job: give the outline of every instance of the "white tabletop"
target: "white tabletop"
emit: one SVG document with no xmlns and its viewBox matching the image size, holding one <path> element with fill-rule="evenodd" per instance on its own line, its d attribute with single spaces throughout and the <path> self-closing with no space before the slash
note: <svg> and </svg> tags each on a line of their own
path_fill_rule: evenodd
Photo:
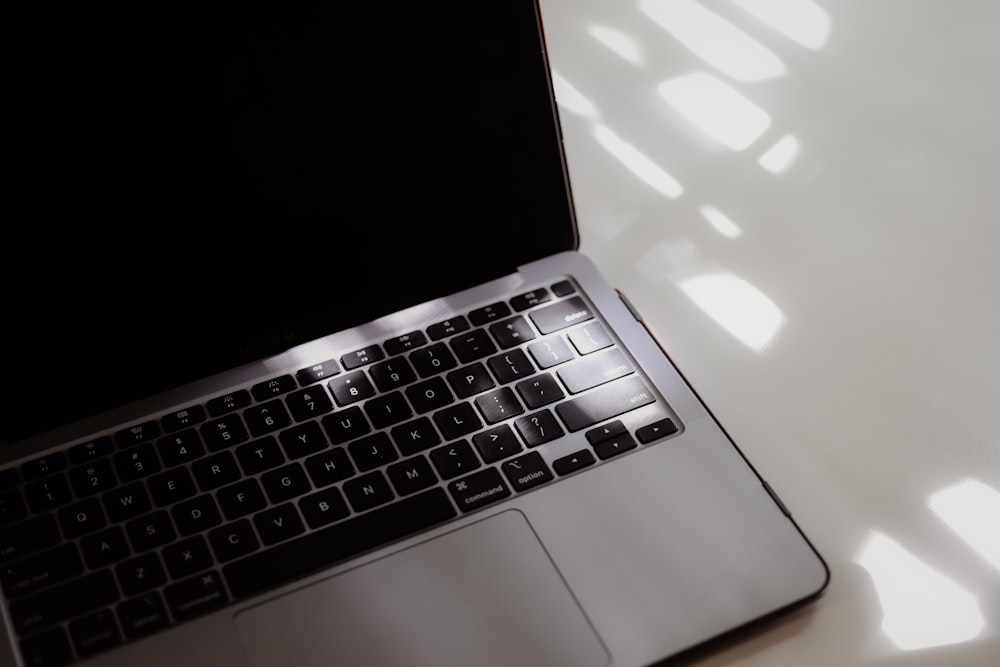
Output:
<svg viewBox="0 0 1000 667">
<path fill-rule="evenodd" d="M 981 0 L 541 0 L 581 233 L 581 246 L 636 306 L 677 364 L 758 470 L 772 484 L 832 568 L 828 593 L 806 610 L 697 659 L 696 665 L 838 666 L 853 665 L 1000 665 L 1000 37 L 1000 3 Z"/>
</svg>

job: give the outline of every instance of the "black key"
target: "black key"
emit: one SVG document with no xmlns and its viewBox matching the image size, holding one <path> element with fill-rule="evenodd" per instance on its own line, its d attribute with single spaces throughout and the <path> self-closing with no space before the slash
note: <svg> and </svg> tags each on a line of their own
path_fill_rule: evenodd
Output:
<svg viewBox="0 0 1000 667">
<path fill-rule="evenodd" d="M 529 324 L 522 316 L 519 315 L 490 325 L 489 330 L 502 348 L 510 348 L 534 339 L 536 335 Z"/>
<path fill-rule="evenodd" d="M 107 650 L 121 643 L 121 638 L 113 612 L 109 609 L 104 609 L 81 618 L 75 619 L 67 625 L 73 645 L 80 656 L 85 657 Z"/>
<path fill-rule="evenodd" d="M 459 335 L 449 341 L 451 348 L 462 363 L 469 363 L 493 354 L 497 351 L 497 347 L 485 330 L 477 329 Z"/>
<path fill-rule="evenodd" d="M 483 426 L 475 410 L 470 403 L 461 403 L 433 414 L 434 422 L 446 440 L 454 440 L 478 430 Z"/>
<path fill-rule="evenodd" d="M 471 447 L 466 440 L 460 440 L 432 450 L 429 454 L 431 459 L 442 478 L 449 479 L 481 467 L 481 463 Z"/>
<path fill-rule="evenodd" d="M 241 477 L 239 468 L 231 452 L 225 451 L 197 461 L 192 466 L 192 471 L 199 487 L 205 492 L 235 481 Z"/>
<path fill-rule="evenodd" d="M 440 437 L 429 419 L 424 416 L 393 428 L 390 433 L 394 442 L 403 455 L 411 455 L 427 449 L 441 442 Z"/>
<path fill-rule="evenodd" d="M 305 466 L 313 485 L 318 488 L 326 486 L 350 477 L 355 473 L 355 469 L 343 447 L 336 447 L 325 452 L 313 456 L 305 460 Z"/>
<path fill-rule="evenodd" d="M 576 431 L 593 425 L 655 401 L 655 397 L 640 378 L 632 376 L 605 385 L 593 391 L 567 401 L 556 406 L 556 411 L 570 431 Z"/>
<path fill-rule="evenodd" d="M 119 448 L 128 448 L 139 444 L 151 442 L 161 435 L 162 431 L 159 425 L 156 421 L 147 421 L 115 432 L 115 439 L 116 443 Z"/>
<path fill-rule="evenodd" d="M 512 313 L 510 309 L 504 302 L 499 302 L 487 306 L 475 309 L 469 313 L 469 318 L 473 325 L 480 326 L 487 323 L 495 321 Z"/>
<path fill-rule="evenodd" d="M 111 489 L 118 483 L 109 459 L 99 459 L 71 469 L 68 474 L 74 494 L 79 498 L 84 498 L 90 495 Z"/>
<path fill-rule="evenodd" d="M 379 471 L 375 471 L 347 481 L 343 485 L 343 490 L 352 508 L 357 512 L 361 512 L 391 501 L 394 497 L 391 489 L 383 474 Z"/>
<path fill-rule="evenodd" d="M 427 333 L 432 340 L 439 340 L 459 333 L 468 329 L 470 325 L 467 319 L 461 315 L 456 317 L 430 325 L 427 329 Z"/>
<path fill-rule="evenodd" d="M 546 373 L 518 383 L 515 387 L 529 409 L 535 409 L 564 398 L 565 394 L 559 384 L 550 374 Z"/>
<path fill-rule="evenodd" d="M 158 593 L 154 592 L 149 592 L 119 604 L 115 609 L 123 632 L 129 638 L 138 638 L 169 626 L 169 618 L 164 605 Z"/>
<path fill-rule="evenodd" d="M 375 389 L 362 370 L 356 371 L 330 380 L 328 385 L 338 405 L 343 407 L 371 397 L 375 394 Z"/>
<path fill-rule="evenodd" d="M 7 597 L 12 598 L 28 594 L 46 586 L 75 577 L 83 572 L 83 564 L 78 551 L 73 544 L 67 543 L 13 563 L 0 567 L 0 582 Z"/>
<path fill-rule="evenodd" d="M 637 444 L 630 434 L 626 433 L 620 436 L 606 440 L 594 445 L 594 450 L 598 457 L 602 459 L 606 459 L 636 448 Z"/>
<path fill-rule="evenodd" d="M 21 474 L 24 480 L 38 479 L 65 469 L 67 466 L 66 456 L 60 452 L 57 452 L 26 462 L 21 467 Z"/>
<path fill-rule="evenodd" d="M 251 434 L 256 437 L 262 436 L 284 428 L 291 424 L 292 420 L 283 403 L 279 400 L 275 400 L 249 407 L 241 414 Z"/>
<path fill-rule="evenodd" d="M 564 365 L 557 372 L 558 377 L 565 385 L 570 393 L 576 394 L 599 385 L 633 373 L 634 369 L 619 349 L 612 348 L 580 359 L 571 364 Z"/>
<path fill-rule="evenodd" d="M 59 529 L 54 518 L 51 514 L 44 514 L 7 527 L 0 530 L 0 563 L 9 562 L 28 555 L 34 552 L 57 544 L 60 539 Z"/>
<path fill-rule="evenodd" d="M 518 419 L 514 423 L 517 430 L 528 447 L 536 447 L 564 435 L 564 431 L 549 410 L 543 410 Z"/>
<path fill-rule="evenodd" d="M 593 319 L 594 314 L 580 297 L 573 297 L 563 301 L 559 301 L 531 312 L 529 317 L 542 334 L 548 334 L 587 320 Z"/>
<path fill-rule="evenodd" d="M 253 523 L 259 534 L 262 542 L 266 545 L 271 545 L 291 538 L 305 531 L 304 525 L 294 505 L 290 503 L 286 503 L 259 513 L 253 517 Z"/>
<path fill-rule="evenodd" d="M 129 481 L 136 480 L 157 472 L 162 468 L 156 453 L 153 443 L 147 443 L 132 448 L 126 451 L 117 453 L 113 458 L 116 474 L 121 481 Z"/>
<path fill-rule="evenodd" d="M 182 464 L 196 459 L 204 454 L 205 448 L 197 431 L 193 429 L 187 429 L 162 438 L 157 441 L 157 450 L 164 465 L 170 467 Z"/>
<path fill-rule="evenodd" d="M 484 431 L 473 436 L 473 442 L 478 450 L 480 455 L 486 463 L 491 463 L 502 459 L 521 451 L 523 447 L 507 424 L 503 424 Z"/>
<path fill-rule="evenodd" d="M 177 620 L 185 620 L 221 607 L 228 603 L 228 597 L 225 591 L 220 578 L 216 572 L 212 571 L 193 576 L 189 579 L 167 586 L 164 590 L 164 596 L 171 613 Z"/>
<path fill-rule="evenodd" d="M 197 492 L 193 479 L 187 468 L 181 467 L 168 470 L 149 479 L 147 483 L 153 500 L 160 507 L 170 505 L 184 499 L 194 496 Z"/>
<path fill-rule="evenodd" d="M 57 626 L 25 639 L 20 644 L 21 653 L 25 664 L 29 667 L 56 667 L 67 664 L 73 660 L 72 650 L 66 634 L 61 626 Z"/>
<path fill-rule="evenodd" d="M 359 407 L 354 406 L 337 412 L 322 419 L 322 425 L 332 443 L 337 444 L 345 443 L 369 432 L 371 428 Z"/>
<path fill-rule="evenodd" d="M 373 362 L 381 360 L 386 356 L 379 345 L 371 345 L 343 356 L 341 359 L 341 363 L 345 369 L 352 370 Z"/>
<path fill-rule="evenodd" d="M 568 336 L 573 345 L 581 355 L 588 355 L 598 350 L 603 349 L 612 345 L 613 341 L 601 324 L 595 322 L 569 332 Z"/>
<path fill-rule="evenodd" d="M 40 513 L 68 503 L 72 498 L 70 491 L 69 484 L 63 475 L 53 475 L 27 484 L 24 488 L 24 494 L 28 505 L 33 513 Z"/>
<path fill-rule="evenodd" d="M 133 548 L 137 552 L 153 549 L 168 543 L 174 539 L 176 535 L 168 514 L 165 510 L 159 510 L 148 515 L 131 521 L 125 525 L 125 529 Z"/>
<path fill-rule="evenodd" d="M 289 394 L 284 400 L 293 418 L 297 421 L 303 421 L 330 412 L 333 408 L 333 403 L 327 390 L 322 384 Z"/>
<path fill-rule="evenodd" d="M 211 416 L 216 417 L 226 414 L 247 406 L 251 404 L 253 400 L 249 392 L 245 390 L 237 390 L 237 391 L 209 400 L 207 404 L 208 411 Z"/>
<path fill-rule="evenodd" d="M 458 364 L 454 356 L 444 343 L 439 342 L 421 350 L 416 350 L 409 355 L 409 359 L 419 375 L 424 378 L 452 369 Z"/>
<path fill-rule="evenodd" d="M 200 433 L 205 444 L 211 452 L 218 451 L 249 440 L 249 433 L 238 415 L 232 414 L 200 426 Z"/>
<path fill-rule="evenodd" d="M 119 564 L 115 569 L 116 576 L 123 592 L 127 596 L 135 595 L 155 588 L 166 582 L 166 575 L 159 557 L 154 553 L 146 553 Z"/>
<path fill-rule="evenodd" d="M 162 554 L 167 570 L 172 578 L 179 579 L 196 573 L 209 568 L 214 564 L 214 560 L 210 552 L 206 541 L 202 536 L 197 535 L 164 547 Z"/>
<path fill-rule="evenodd" d="M 389 466 L 386 472 L 395 489 L 399 495 L 408 495 L 432 486 L 438 479 L 424 456 L 417 456 L 396 463 Z"/>
<path fill-rule="evenodd" d="M 78 579 L 46 589 L 29 597 L 10 602 L 10 614 L 16 631 L 23 636 L 45 627 L 114 603 L 120 598 L 111 571 L 101 570 Z"/>
<path fill-rule="evenodd" d="M 487 424 L 494 424 L 523 413 L 524 409 L 513 392 L 509 387 L 503 387 L 497 390 L 478 396 L 475 401 Z"/>
<path fill-rule="evenodd" d="M 568 280 L 563 280 L 551 285 L 552 292 L 558 297 L 566 296 L 575 292 L 575 288 L 572 282 Z"/>
<path fill-rule="evenodd" d="M 544 288 L 538 288 L 538 289 L 518 295 L 510 299 L 510 305 L 517 311 L 522 311 L 537 305 L 551 301 L 551 294 Z"/>
<path fill-rule="evenodd" d="M 123 530 L 117 526 L 113 526 L 104 530 L 85 537 L 80 540 L 80 547 L 83 554 L 84 560 L 89 568 L 96 569 L 116 562 L 129 556 L 130 552 Z"/>
<path fill-rule="evenodd" d="M 258 549 L 260 545 L 250 522 L 246 519 L 241 519 L 235 522 L 216 528 L 208 533 L 208 538 L 216 557 L 220 561 L 225 561 L 241 557 Z"/>
<path fill-rule="evenodd" d="M 587 431 L 585 435 L 589 443 L 592 445 L 621 436 L 627 433 L 627 429 L 622 421 L 618 420 L 614 420 L 598 427 Z"/>
<path fill-rule="evenodd" d="M 449 383 L 459 398 L 465 398 L 485 391 L 493 387 L 495 383 L 483 364 L 477 363 L 456 370 L 446 374 Z"/>
<path fill-rule="evenodd" d="M 234 596 L 238 598 L 246 597 L 396 540 L 401 539 L 454 517 L 455 511 L 442 489 L 433 489 L 422 493 L 283 543 L 244 559 L 227 564 L 223 569 L 223 574 Z"/>
<path fill-rule="evenodd" d="M 335 486 L 301 498 L 298 503 L 299 509 L 309 526 L 314 529 L 328 524 L 348 516 L 350 511 L 339 489 Z"/>
<path fill-rule="evenodd" d="M 678 428 L 670 418 L 663 418 L 640 428 L 636 432 L 636 436 L 641 443 L 646 444 L 659 438 L 674 434 L 678 431 Z"/>
<path fill-rule="evenodd" d="M 454 400 L 454 396 L 445 383 L 440 377 L 435 377 L 407 388 L 404 392 L 418 413 L 424 413 L 451 404 Z"/>
<path fill-rule="evenodd" d="M 397 460 L 399 456 L 392 444 L 388 435 L 382 431 L 352 442 L 347 446 L 352 459 L 359 470 L 364 471 L 370 470 L 390 462 Z"/>
<path fill-rule="evenodd" d="M 522 350 L 516 349 L 491 358 L 487 362 L 490 368 L 501 384 L 504 384 L 531 376 L 536 371 L 527 356 Z"/>
<path fill-rule="evenodd" d="M 556 473 L 560 475 L 566 475 L 593 464 L 596 460 L 592 452 L 588 450 L 580 450 L 572 454 L 561 457 L 553 462 L 553 467 Z"/>
<path fill-rule="evenodd" d="M 317 422 L 308 422 L 284 431 L 278 436 L 288 460 L 294 460 L 321 451 L 330 445 Z"/>
<path fill-rule="evenodd" d="M 0 491 L 0 527 L 12 524 L 22 519 L 27 517 L 27 508 L 19 489 L 13 488 L 5 491 Z"/>
<path fill-rule="evenodd" d="M 212 496 L 205 494 L 171 507 L 171 514 L 181 535 L 190 535 L 218 525 L 222 522 L 221 514 Z"/>
<path fill-rule="evenodd" d="M 194 405 L 187 408 L 170 413 L 161 417 L 161 422 L 164 432 L 170 433 L 193 426 L 202 422 L 207 418 L 206 409 L 199 405 Z"/>
<path fill-rule="evenodd" d="M 109 521 L 116 523 L 142 515 L 152 509 L 152 504 L 144 486 L 140 483 L 136 482 L 115 489 L 102 495 L 102 499 Z"/>
<path fill-rule="evenodd" d="M 106 524 L 105 516 L 97 499 L 89 499 L 61 508 L 57 513 L 60 525 L 66 538 L 71 539 L 103 528 Z"/>
<path fill-rule="evenodd" d="M 413 416 L 412 412 L 401 392 L 398 391 L 375 397 L 368 401 L 363 408 L 375 428 L 385 428 L 403 421 Z"/>
<path fill-rule="evenodd" d="M 20 480 L 20 476 L 17 468 L 9 468 L 0 470 L 0 491 L 12 489 L 17 486 Z"/>
<path fill-rule="evenodd" d="M 403 353 L 421 346 L 427 343 L 427 337 L 420 331 L 414 331 L 385 341 L 383 345 L 387 353 L 391 355 L 395 355 Z"/>
<path fill-rule="evenodd" d="M 335 359 L 330 359 L 304 369 L 299 370 L 296 374 L 296 378 L 301 386 L 306 386 L 318 382 L 321 380 L 337 374 L 341 371 L 339 365 Z"/>
<path fill-rule="evenodd" d="M 494 468 L 487 468 L 473 474 L 453 481 L 448 484 L 448 488 L 459 507 L 464 512 L 469 512 L 510 496 L 511 492 L 498 471 Z"/>
<path fill-rule="evenodd" d="M 310 484 L 301 466 L 297 462 L 268 472 L 261 477 L 261 481 L 271 503 L 278 503 L 303 494 L 311 490 Z"/>
<path fill-rule="evenodd" d="M 264 508 L 267 504 L 264 494 L 255 478 L 249 478 L 223 488 L 216 492 L 216 499 L 225 517 L 230 520 L 236 519 Z"/>
<path fill-rule="evenodd" d="M 70 463 L 76 465 L 87 463 L 113 452 L 113 445 L 110 437 L 104 436 L 96 439 L 72 446 L 68 451 Z"/>
<path fill-rule="evenodd" d="M 561 336 L 552 336 L 533 343 L 528 346 L 528 350 L 531 356 L 541 369 L 546 369 L 568 361 L 574 357 L 574 356 L 568 345 Z"/>
<path fill-rule="evenodd" d="M 253 397 L 256 401 L 263 401 L 289 392 L 299 387 L 292 375 L 287 374 L 258 383 L 252 386 L 250 391 Z"/>
<path fill-rule="evenodd" d="M 380 391 L 385 392 L 400 388 L 416 380 L 416 374 L 408 361 L 403 356 L 375 364 L 368 370 Z"/>
<path fill-rule="evenodd" d="M 549 481 L 554 478 L 552 474 L 541 455 L 537 451 L 527 453 L 521 456 L 504 462 L 501 467 L 508 480 L 515 491 L 522 492 Z"/>
<path fill-rule="evenodd" d="M 244 472 L 248 475 L 253 475 L 284 463 L 285 458 L 273 435 L 267 437 L 244 444 L 236 448 L 235 454 Z"/>
</svg>

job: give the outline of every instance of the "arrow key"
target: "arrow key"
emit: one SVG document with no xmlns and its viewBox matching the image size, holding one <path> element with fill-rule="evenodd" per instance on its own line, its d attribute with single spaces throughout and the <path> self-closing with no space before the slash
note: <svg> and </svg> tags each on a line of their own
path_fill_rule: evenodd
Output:
<svg viewBox="0 0 1000 667">
<path fill-rule="evenodd" d="M 584 449 L 558 459 L 553 462 L 553 469 L 561 476 L 566 475 L 593 464 L 595 461 L 595 457 L 591 451 Z"/>
<path fill-rule="evenodd" d="M 594 446 L 595 451 L 602 460 L 607 459 L 635 448 L 637 446 L 635 441 L 632 436 L 626 433 L 620 437 L 604 441 Z"/>
<path fill-rule="evenodd" d="M 646 444 L 660 438 L 676 433 L 679 430 L 672 420 L 668 418 L 664 418 L 648 425 L 640 428 L 635 432 L 638 439 L 642 444 Z"/>
</svg>

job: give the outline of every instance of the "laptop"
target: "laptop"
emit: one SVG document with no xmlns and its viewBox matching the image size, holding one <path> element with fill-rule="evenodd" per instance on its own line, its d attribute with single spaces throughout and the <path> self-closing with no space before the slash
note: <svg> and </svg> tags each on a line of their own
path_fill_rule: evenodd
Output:
<svg viewBox="0 0 1000 667">
<path fill-rule="evenodd" d="M 629 667 L 656 663 L 816 599 L 828 584 L 828 568 L 788 511 L 691 388 L 626 299 L 580 251 L 538 5 L 532 0 L 474 3 L 440 0 L 433 3 L 321 3 L 313 7 L 67 7 L 21 21 L 22 61 L 14 92 L 17 236 L 9 235 L 4 316 L 3 444 L 0 448 L 0 664 L 27 667 L 419 665 Z"/>
</svg>

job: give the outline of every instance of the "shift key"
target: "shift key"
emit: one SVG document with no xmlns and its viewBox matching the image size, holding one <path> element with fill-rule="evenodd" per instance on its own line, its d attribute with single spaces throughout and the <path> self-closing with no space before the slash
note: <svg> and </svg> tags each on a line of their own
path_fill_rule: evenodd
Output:
<svg viewBox="0 0 1000 667">
<path fill-rule="evenodd" d="M 14 626 L 20 635 L 25 635 L 48 626 L 110 604 L 118 600 L 119 595 L 110 570 L 102 570 L 86 576 L 15 601 L 10 604 L 10 611 Z"/>
<path fill-rule="evenodd" d="M 571 432 L 580 430 L 655 401 L 655 397 L 640 378 L 632 376 L 612 382 L 592 391 L 558 405 L 555 410 Z"/>
</svg>

